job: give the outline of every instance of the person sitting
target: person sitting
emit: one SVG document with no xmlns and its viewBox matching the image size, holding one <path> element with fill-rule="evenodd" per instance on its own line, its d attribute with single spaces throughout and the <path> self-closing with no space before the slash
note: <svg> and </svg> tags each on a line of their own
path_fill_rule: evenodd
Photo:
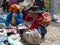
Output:
<svg viewBox="0 0 60 45">
<path fill-rule="evenodd" d="M 23 21 L 23 13 L 19 12 L 21 11 L 20 7 L 16 4 L 13 4 L 12 6 L 11 4 L 10 11 L 7 16 L 5 23 L 7 27 L 9 27 L 11 23 L 12 26 L 16 26 L 22 23 Z"/>
<path fill-rule="evenodd" d="M 45 13 L 38 9 L 40 8 L 37 6 L 32 6 L 34 7 L 30 9 L 32 10 L 30 10 L 28 15 L 25 17 L 25 21 L 31 22 L 33 24 L 27 29 L 32 29 L 30 30 L 35 29 L 39 30 L 37 31 L 41 34 L 41 38 L 44 42 L 45 37 L 44 39 L 46 32 L 47 34 L 47 30 L 44 25 L 44 23 L 45 25 L 48 21 L 49 24 L 49 22 L 48 20 L 45 24 L 45 20 L 43 17 L 43 13 Z"/>
</svg>

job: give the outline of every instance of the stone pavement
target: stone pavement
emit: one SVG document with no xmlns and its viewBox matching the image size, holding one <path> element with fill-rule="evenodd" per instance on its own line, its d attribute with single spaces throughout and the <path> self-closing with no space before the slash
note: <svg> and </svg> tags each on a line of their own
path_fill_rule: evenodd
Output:
<svg viewBox="0 0 60 45">
<path fill-rule="evenodd" d="M 41 45 L 60 45 L 60 24 L 53 22 L 47 27 L 47 31 L 48 31 L 45 37 L 47 39 L 45 41 L 40 44 Z"/>
</svg>

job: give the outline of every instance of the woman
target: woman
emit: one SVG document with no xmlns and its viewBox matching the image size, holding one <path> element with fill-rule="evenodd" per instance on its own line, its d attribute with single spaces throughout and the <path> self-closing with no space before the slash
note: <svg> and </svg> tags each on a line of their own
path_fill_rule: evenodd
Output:
<svg viewBox="0 0 60 45">
<path fill-rule="evenodd" d="M 11 25 L 10 24 L 14 26 L 16 26 L 22 23 L 23 21 L 23 14 L 19 11 L 21 11 L 21 9 L 17 4 L 13 4 L 12 6 L 11 4 L 10 11 L 7 16 L 6 21 L 5 23 L 7 27 Z"/>
<path fill-rule="evenodd" d="M 41 34 L 41 38 L 44 41 L 45 34 L 47 33 L 47 29 L 45 28 L 44 24 L 49 24 L 51 20 L 48 19 L 49 21 L 47 21 L 45 20 L 46 18 L 44 18 L 44 16 L 46 17 L 46 14 L 45 14 L 38 9 L 38 7 L 33 7 L 32 10 L 29 11 L 29 14 L 25 17 L 25 21 L 28 21 L 29 22 L 31 21 L 32 22 L 32 25 L 29 27 L 29 29 L 37 29 L 38 31 Z M 48 13 L 47 16 L 48 18 L 50 18 L 51 19 L 50 17 L 48 17 Z M 49 15 L 50 16 L 50 15 Z"/>
</svg>

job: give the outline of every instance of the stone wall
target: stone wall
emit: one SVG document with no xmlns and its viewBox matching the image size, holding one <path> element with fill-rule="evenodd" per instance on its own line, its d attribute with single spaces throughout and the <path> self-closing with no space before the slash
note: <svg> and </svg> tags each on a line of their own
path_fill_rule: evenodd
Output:
<svg viewBox="0 0 60 45">
<path fill-rule="evenodd" d="M 60 23 L 60 0 L 51 0 L 51 12 L 53 15 L 53 19 L 57 19 L 56 22 L 59 23 Z"/>
<path fill-rule="evenodd" d="M 54 14 L 59 15 L 60 13 L 60 0 L 50 0 L 52 1 L 52 5 L 51 3 L 53 10 L 52 9 L 53 13 Z"/>
</svg>

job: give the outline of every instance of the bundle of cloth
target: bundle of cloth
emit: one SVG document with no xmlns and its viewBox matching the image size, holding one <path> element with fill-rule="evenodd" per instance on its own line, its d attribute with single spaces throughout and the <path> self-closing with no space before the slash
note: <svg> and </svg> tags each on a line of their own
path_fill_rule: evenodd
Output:
<svg viewBox="0 0 60 45">
<path fill-rule="evenodd" d="M 14 36 L 13 35 L 11 36 L 7 36 L 7 34 L 6 29 L 0 29 L 0 45 L 24 45 L 22 43 L 18 41 L 19 39 L 17 41 L 18 34 L 14 34 L 16 35 Z M 16 40 L 15 41 L 12 37 L 13 36 L 14 38 L 15 37 Z"/>
<path fill-rule="evenodd" d="M 9 36 L 9 37 L 15 41 L 18 41 L 19 43 L 20 39 L 20 35 L 18 34 L 13 34 Z"/>
<path fill-rule="evenodd" d="M 0 42 L 5 41 L 3 40 L 7 40 L 7 34 L 5 29 L 0 29 Z"/>
<path fill-rule="evenodd" d="M 24 33 L 23 35 L 24 39 L 27 43 L 27 44 L 31 44 L 32 45 L 32 44 L 35 45 L 39 45 L 41 41 L 41 36 L 37 30 L 38 29 L 34 29 L 30 30 Z"/>
<path fill-rule="evenodd" d="M 16 41 L 15 41 L 9 37 L 8 36 L 8 40 L 6 40 L 0 43 L 0 45 L 25 45 L 20 42 Z"/>
<path fill-rule="evenodd" d="M 22 10 L 26 11 L 26 10 L 30 9 L 33 5 L 35 1 L 36 0 L 24 0 L 21 4 L 21 1 L 19 4 Z"/>
</svg>

